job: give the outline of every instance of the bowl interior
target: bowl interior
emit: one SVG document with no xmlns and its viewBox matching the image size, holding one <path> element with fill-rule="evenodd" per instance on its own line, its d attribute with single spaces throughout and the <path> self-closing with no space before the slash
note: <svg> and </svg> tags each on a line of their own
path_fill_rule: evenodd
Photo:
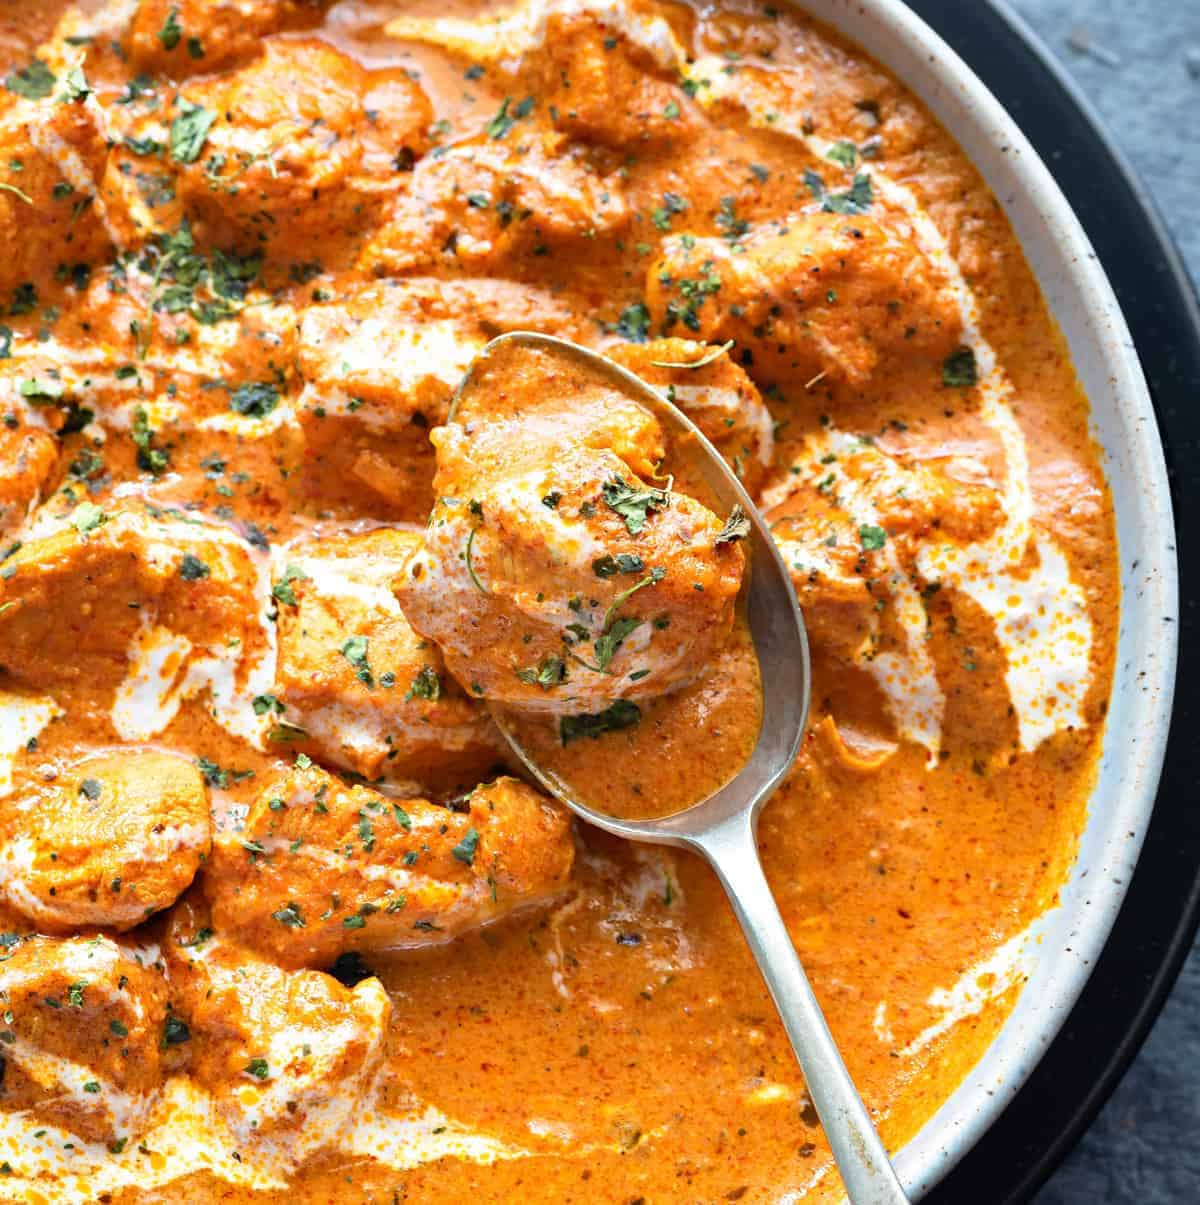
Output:
<svg viewBox="0 0 1200 1205">
<path fill-rule="evenodd" d="M 803 10 L 842 32 L 897 75 L 927 105 L 977 166 L 1009 216 L 1050 308 L 1067 338 L 1078 376 L 1090 400 L 1093 433 L 1102 450 L 1115 511 L 1121 570 L 1122 604 L 1116 664 L 1100 769 L 1075 863 L 1057 906 L 1038 919 L 1021 946 L 1020 965 L 1027 981 L 1014 1011 L 984 1056 L 897 1159 L 898 1170 L 913 1195 L 920 1197 L 951 1169 L 1006 1106 L 1057 1033 L 1083 987 L 1119 909 L 1153 807 L 1169 724 L 1176 659 L 1178 594 L 1173 522 L 1164 459 L 1150 399 L 1129 331 L 1094 251 L 1052 176 L 1006 112 L 950 48 L 898 0 L 800 0 Z"/>
</svg>

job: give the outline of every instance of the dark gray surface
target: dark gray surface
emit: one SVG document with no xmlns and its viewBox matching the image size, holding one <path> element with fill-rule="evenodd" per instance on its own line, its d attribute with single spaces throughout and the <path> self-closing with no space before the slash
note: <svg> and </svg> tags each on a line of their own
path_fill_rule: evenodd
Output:
<svg viewBox="0 0 1200 1205">
<path fill-rule="evenodd" d="M 1151 189 L 1181 249 L 1195 281 L 1200 272 L 1200 0 L 1010 0 L 1067 67 Z M 1036 1199 L 1036 1205 L 1187 1205 L 1200 1202 L 1200 1110 L 1200 949 L 1197 945 L 1164 1012 L 1132 1068 L 1083 1141 Z"/>
</svg>

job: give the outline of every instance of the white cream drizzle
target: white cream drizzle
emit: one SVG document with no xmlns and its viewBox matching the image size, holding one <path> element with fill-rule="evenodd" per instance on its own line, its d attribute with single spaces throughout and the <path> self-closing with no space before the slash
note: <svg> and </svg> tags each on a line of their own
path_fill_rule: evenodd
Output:
<svg viewBox="0 0 1200 1205">
<path fill-rule="evenodd" d="M 1028 931 L 1023 931 L 1008 940 L 983 961 L 970 969 L 949 989 L 935 988 L 926 1000 L 928 1007 L 942 1011 L 942 1016 L 898 1051 L 901 1056 L 908 1057 L 922 1050 L 965 1018 L 979 1014 L 984 1007 L 1027 978 L 1032 969 L 1033 951 Z"/>
<path fill-rule="evenodd" d="M 1021 749 L 1030 752 L 1054 733 L 1086 724 L 1083 705 L 1092 681 L 1091 653 L 1092 627 L 1082 588 L 1071 579 L 1068 561 L 1054 537 L 1035 526 L 1026 441 L 1015 415 L 1013 385 L 981 329 L 978 304 L 941 232 L 910 190 L 867 161 L 855 169 L 869 176 L 878 199 L 906 214 L 915 241 L 955 297 L 963 328 L 962 342 L 974 351 L 981 404 L 979 417 L 995 434 L 1005 454 L 1002 527 L 987 538 L 968 546 L 946 543 L 921 549 L 916 564 L 924 578 L 964 591 L 991 617 L 1006 660 L 1005 679 L 1018 720 Z M 748 68 L 731 69 L 727 61 L 709 55 L 688 66 L 686 76 L 697 83 L 697 100 L 708 105 L 719 99 L 742 105 L 754 125 L 796 138 L 825 163 L 833 142 L 805 133 L 795 116 L 757 102 Z M 910 647 L 909 664 L 891 656 L 876 673 L 899 720 L 900 692 L 929 679 Z M 940 742 L 940 704 L 935 725 L 927 707 L 934 697 L 928 693 L 919 708 L 924 717 L 913 731 L 932 755 Z M 909 600 L 903 605 L 913 621 L 919 619 Z"/>
<path fill-rule="evenodd" d="M 16 757 L 25 749 L 29 741 L 37 737 L 52 720 L 64 714 L 63 709 L 50 696 L 26 696 L 0 691 L 0 798 L 10 793 L 13 786 L 13 774 Z"/>
</svg>

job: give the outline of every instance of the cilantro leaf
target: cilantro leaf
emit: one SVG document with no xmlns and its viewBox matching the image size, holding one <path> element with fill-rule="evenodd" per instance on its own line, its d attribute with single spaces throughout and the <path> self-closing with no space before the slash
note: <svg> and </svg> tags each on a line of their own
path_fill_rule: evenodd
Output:
<svg viewBox="0 0 1200 1205">
<path fill-rule="evenodd" d="M 157 36 L 165 50 L 171 51 L 179 44 L 183 31 L 178 19 L 178 9 L 172 6 L 163 25 Z"/>
<path fill-rule="evenodd" d="M 255 418 L 264 418 L 274 411 L 280 400 L 279 388 L 271 382 L 251 382 L 240 385 L 232 392 L 229 405 L 232 412 Z"/>
<path fill-rule="evenodd" d="M 454 857 L 467 865 L 473 864 L 480 838 L 478 831 L 474 827 L 470 827 L 459 842 L 450 850 Z"/>
<path fill-rule="evenodd" d="M 669 493 L 655 488 L 645 489 L 628 485 L 620 475 L 615 476 L 602 486 L 602 495 L 605 503 L 623 519 L 630 535 L 638 535 L 643 531 L 648 515 L 653 512 L 665 508 L 669 503 Z"/>
<path fill-rule="evenodd" d="M 976 385 L 978 380 L 977 363 L 973 349 L 964 345 L 955 350 L 943 363 L 943 384 L 947 387 L 967 388 Z"/>
<path fill-rule="evenodd" d="M 295 902 L 290 902 L 285 906 L 272 914 L 273 919 L 286 927 L 293 928 L 305 928 L 305 923 L 299 907 Z"/>
<path fill-rule="evenodd" d="M 297 564 L 287 564 L 280 580 L 272 587 L 272 595 L 278 601 L 291 606 L 297 606 L 298 602 L 292 583 L 296 581 L 308 580 L 308 576 Z"/>
<path fill-rule="evenodd" d="M 436 671 L 430 666 L 423 666 L 413 680 L 405 696 L 406 701 L 417 698 L 435 701 L 440 698 L 442 689 L 441 679 Z"/>
<path fill-rule="evenodd" d="M 721 531 L 714 541 L 714 547 L 727 543 L 731 544 L 748 536 L 751 530 L 751 523 L 740 504 L 735 504 Z"/>
<path fill-rule="evenodd" d="M 185 581 L 197 581 L 210 576 L 211 570 L 207 564 L 190 552 L 184 554 L 178 568 L 178 575 Z"/>
<path fill-rule="evenodd" d="M 645 342 L 647 338 L 650 324 L 650 316 L 648 308 L 643 302 L 637 302 L 626 307 L 620 315 L 615 327 L 615 332 L 624 339 L 631 342 Z"/>
<path fill-rule="evenodd" d="M 55 76 L 42 60 L 35 58 L 28 65 L 9 74 L 5 80 L 5 85 L 8 90 L 27 99 L 42 99 L 50 96 L 57 81 Z"/>
<path fill-rule="evenodd" d="M 175 117 L 170 130 L 170 151 L 173 158 L 180 163 L 189 164 L 196 162 L 218 114 L 181 99 L 181 112 Z"/>
<path fill-rule="evenodd" d="M 626 637 L 643 624 L 643 620 L 636 618 L 617 619 L 606 632 L 595 640 L 594 646 L 597 664 L 602 671 L 607 670 L 616 652 Z"/>
<path fill-rule="evenodd" d="M 882 549 L 886 543 L 886 533 L 883 528 L 875 525 L 864 524 L 860 526 L 859 531 L 861 544 L 864 551 L 876 551 Z"/>
<path fill-rule="evenodd" d="M 635 726 L 639 723 L 642 715 L 641 709 L 634 703 L 628 700 L 618 700 L 606 709 L 598 713 L 588 713 L 564 716 L 560 719 L 560 737 L 563 747 L 580 738 L 597 739 L 605 733 L 618 731 Z"/>
<path fill-rule="evenodd" d="M 517 670 L 517 677 L 525 683 L 539 685 L 545 691 L 567 680 L 567 668 L 563 658 L 550 654 L 543 658 L 537 667 L 529 667 Z"/>
</svg>

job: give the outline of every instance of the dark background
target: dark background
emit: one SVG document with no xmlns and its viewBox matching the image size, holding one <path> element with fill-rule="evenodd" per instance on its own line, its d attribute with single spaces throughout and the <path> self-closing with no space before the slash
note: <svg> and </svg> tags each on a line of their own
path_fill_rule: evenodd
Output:
<svg viewBox="0 0 1200 1205">
<path fill-rule="evenodd" d="M 1194 283 L 1200 275 L 1200 0 L 1010 0 L 1012 6 L 1043 40 L 1098 111 L 1109 132 L 1143 178 L 1178 243 Z M 1036 1205 L 1190 1205 L 1200 1199 L 1200 947 L 1196 948 L 1137 1060 L 1076 1149 L 1035 1198 Z M 1196 735 L 1177 729 L 1173 740 L 1196 741 Z"/>
</svg>

